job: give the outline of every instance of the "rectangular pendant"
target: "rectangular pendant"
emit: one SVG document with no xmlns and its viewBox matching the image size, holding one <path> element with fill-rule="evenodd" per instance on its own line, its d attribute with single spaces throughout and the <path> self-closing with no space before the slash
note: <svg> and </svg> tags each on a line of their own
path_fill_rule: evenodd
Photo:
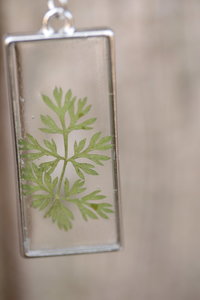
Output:
<svg viewBox="0 0 200 300">
<path fill-rule="evenodd" d="M 5 39 L 8 80 L 8 89 L 13 119 L 13 128 L 15 144 L 17 172 L 17 180 L 23 255 L 27 257 L 36 257 L 99 252 L 119 250 L 120 246 L 120 226 L 118 157 L 116 125 L 115 79 L 113 44 L 113 32 L 107 28 L 102 30 L 75 31 L 73 35 L 57 34 L 46 37 L 42 34 L 17 36 L 8 35 Z"/>
</svg>

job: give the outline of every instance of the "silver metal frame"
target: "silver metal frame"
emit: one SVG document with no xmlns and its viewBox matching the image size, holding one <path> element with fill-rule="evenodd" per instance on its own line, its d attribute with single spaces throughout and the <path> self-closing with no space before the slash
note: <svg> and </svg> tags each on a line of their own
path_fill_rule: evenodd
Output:
<svg viewBox="0 0 200 300">
<path fill-rule="evenodd" d="M 71 34 L 58 33 L 54 33 L 48 36 L 46 36 L 41 32 L 37 34 L 23 35 L 9 35 L 4 38 L 5 50 L 5 58 L 7 75 L 8 95 L 10 102 L 10 106 L 12 117 L 13 132 L 14 148 L 16 156 L 16 181 L 19 193 L 18 193 L 20 220 L 22 247 L 22 252 L 25 257 L 35 257 L 54 256 L 87 253 L 93 253 L 119 250 L 121 246 L 121 233 L 120 198 L 119 187 L 120 189 L 119 176 L 118 149 L 117 132 L 116 107 L 116 92 L 115 85 L 116 85 L 115 74 L 114 35 L 110 29 L 95 29 L 93 30 L 86 30 L 76 31 Z M 12 58 L 14 49 L 16 44 L 21 42 L 44 41 L 52 40 L 89 38 L 91 37 L 107 37 L 109 41 L 109 64 L 108 68 L 110 80 L 109 85 L 110 101 L 112 116 L 112 132 L 114 139 L 114 150 L 116 158 L 113 165 L 115 200 L 116 219 L 117 221 L 117 240 L 116 244 L 108 244 L 96 246 L 83 246 L 64 249 L 48 250 L 31 250 L 29 246 L 29 240 L 26 229 L 26 224 L 22 198 L 19 165 L 19 153 L 16 138 L 17 131 L 16 124 L 16 120 L 13 107 L 16 99 L 18 99 L 19 95 L 18 89 L 16 88 L 15 79 L 16 66 L 13 66 Z"/>
</svg>

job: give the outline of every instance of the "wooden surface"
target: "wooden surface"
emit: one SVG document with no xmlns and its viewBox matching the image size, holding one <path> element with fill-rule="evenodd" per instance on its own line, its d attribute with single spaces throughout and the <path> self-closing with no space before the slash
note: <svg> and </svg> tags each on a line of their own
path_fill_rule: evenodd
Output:
<svg viewBox="0 0 200 300">
<path fill-rule="evenodd" d="M 116 33 L 118 96 L 118 108 L 121 178 L 123 209 L 124 237 L 125 242 L 124 249 L 120 253 L 30 260 L 22 259 L 19 254 L 17 223 L 11 141 L 8 107 L 5 96 L 5 81 L 1 63 L 1 96 L 0 109 L 1 153 L 0 250 L 0 299 L 5 300 L 81 300 L 119 300 L 123 299 L 146 300 L 200 300 L 200 258 L 200 116 L 200 34 L 199 30 L 200 18 L 200 2 L 196 0 L 129 0 L 125 1 L 107 0 L 87 0 L 83 1 L 70 1 L 70 8 L 75 15 L 77 27 L 84 27 L 109 25 Z M 45 1 L 6 0 L 1 2 L 1 33 L 27 31 L 36 31 L 40 28 L 41 18 L 46 9 Z"/>
</svg>

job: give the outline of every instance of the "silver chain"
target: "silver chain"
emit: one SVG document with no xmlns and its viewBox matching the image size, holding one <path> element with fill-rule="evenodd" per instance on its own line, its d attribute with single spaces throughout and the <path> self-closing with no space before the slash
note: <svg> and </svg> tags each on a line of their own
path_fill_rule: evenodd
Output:
<svg viewBox="0 0 200 300">
<path fill-rule="evenodd" d="M 66 34 L 70 35 L 74 33 L 75 29 L 74 26 L 73 17 L 67 6 L 68 2 L 68 0 L 48 0 L 48 6 L 49 10 L 45 14 L 43 18 L 43 24 L 41 32 L 45 35 L 48 36 L 56 33 L 61 34 Z M 50 24 L 51 19 L 56 18 L 54 17 L 61 19 L 59 20 L 64 20 L 64 26 L 58 30 L 56 32 L 55 30 Z"/>
<path fill-rule="evenodd" d="M 48 0 L 48 7 L 50 11 L 51 9 L 60 7 L 66 10 L 67 10 L 67 8 L 68 0 L 56 0 L 58 1 L 52 0 Z"/>
</svg>

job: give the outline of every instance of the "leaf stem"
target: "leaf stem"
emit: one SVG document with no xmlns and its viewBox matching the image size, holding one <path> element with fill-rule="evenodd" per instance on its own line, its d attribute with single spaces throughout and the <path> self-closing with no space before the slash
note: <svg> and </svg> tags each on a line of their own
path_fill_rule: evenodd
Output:
<svg viewBox="0 0 200 300">
<path fill-rule="evenodd" d="M 60 194 L 62 183 L 64 176 L 67 164 L 67 161 L 65 161 L 63 165 L 63 167 L 61 175 L 59 182 L 57 193 Z"/>
<path fill-rule="evenodd" d="M 64 176 L 68 161 L 67 159 L 68 155 L 68 136 L 69 134 L 67 130 L 66 131 L 66 127 L 64 117 L 60 117 L 61 124 L 63 129 L 63 133 L 64 149 L 65 154 L 64 156 L 65 158 L 62 171 L 59 182 L 58 187 L 57 193 L 60 195 L 62 184 Z"/>
</svg>

